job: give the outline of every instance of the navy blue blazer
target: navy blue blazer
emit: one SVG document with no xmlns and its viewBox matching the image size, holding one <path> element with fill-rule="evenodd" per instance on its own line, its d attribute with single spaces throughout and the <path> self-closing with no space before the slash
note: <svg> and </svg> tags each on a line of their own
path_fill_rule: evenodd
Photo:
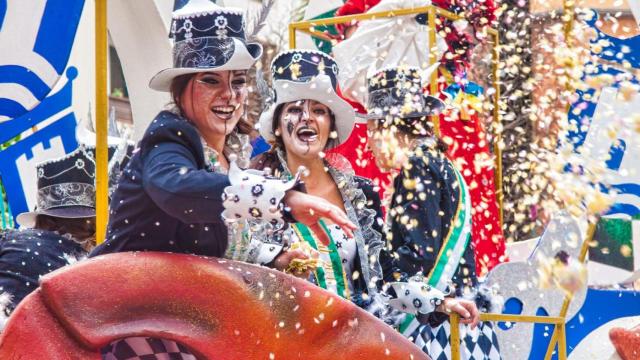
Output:
<svg viewBox="0 0 640 360">
<path fill-rule="evenodd" d="M 11 304 L 4 310 L 7 315 L 18 305 L 20 301 L 39 286 L 39 277 L 68 264 L 67 255 L 74 257 L 82 256 L 87 253 L 79 244 L 54 232 L 36 229 L 26 229 L 24 230 L 8 230 L 0 231 L 0 293 L 5 292 L 12 295 Z"/>
<path fill-rule="evenodd" d="M 145 133 L 120 179 L 111 201 L 108 229 L 105 242 L 91 252 L 91 256 L 109 253 L 129 251 L 158 251 L 194 254 L 219 257 L 223 256 L 227 247 L 227 228 L 221 217 L 223 209 L 222 196 L 224 188 L 230 185 L 227 175 L 212 172 L 206 168 L 203 148 L 198 131 L 189 121 L 169 111 L 162 111 L 152 122 Z"/>
<path fill-rule="evenodd" d="M 443 155 L 423 146 L 423 156 L 412 156 L 409 160 L 409 166 L 405 166 L 394 180 L 394 193 L 389 215 L 391 219 L 391 246 L 397 256 L 394 262 L 394 271 L 404 276 L 411 276 L 418 273 L 429 274 L 434 265 L 446 235 L 449 231 L 457 208 L 460 188 L 451 162 Z M 465 287 L 475 287 L 477 283 L 475 265 L 474 248 L 470 242 L 464 253 L 457 270 L 452 280 L 456 287 L 457 294 L 461 296 Z M 419 198 L 422 191 L 426 196 L 423 200 Z M 403 217 L 412 221 L 402 221 Z"/>
<path fill-rule="evenodd" d="M 429 274 L 443 245 L 444 238 L 449 231 L 457 208 L 460 189 L 452 163 L 443 155 L 422 145 L 423 156 L 413 155 L 409 160 L 409 165 L 404 167 L 394 180 L 394 193 L 389 215 L 391 219 L 391 247 L 395 256 L 392 265 L 395 274 L 405 279 L 418 273 Z M 462 296 L 465 291 L 476 287 L 478 283 L 475 267 L 474 247 L 470 241 L 451 280 L 455 286 L 455 295 Z M 427 321 L 433 326 L 437 326 L 449 317 L 443 313 L 431 313 L 420 321 Z M 422 191 L 426 196 L 423 201 L 419 198 Z M 476 297 L 476 303 L 483 300 Z M 412 219 L 409 222 L 402 219 Z"/>
</svg>

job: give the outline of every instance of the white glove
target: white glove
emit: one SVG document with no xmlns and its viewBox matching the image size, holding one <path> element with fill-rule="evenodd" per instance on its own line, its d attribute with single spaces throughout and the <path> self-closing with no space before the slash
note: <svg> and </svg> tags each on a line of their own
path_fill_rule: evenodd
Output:
<svg viewBox="0 0 640 360">
<path fill-rule="evenodd" d="M 437 307 L 443 303 L 446 294 L 437 289 L 432 287 L 423 281 L 411 277 L 408 282 L 394 282 L 390 283 L 397 297 L 390 299 L 388 303 L 392 307 L 397 310 L 415 315 L 420 314 L 427 314 L 435 311 Z"/>
<path fill-rule="evenodd" d="M 224 189 L 223 200 L 223 204 L 225 209 L 222 216 L 225 221 L 230 223 L 241 220 L 253 220 L 264 221 L 272 224 L 283 223 L 282 216 L 282 212 L 284 205 L 282 202 L 286 191 L 294 187 L 299 179 L 299 174 L 292 180 L 284 180 L 272 178 L 266 178 L 264 172 L 253 170 L 241 170 L 235 162 L 231 162 L 229 172 L 229 181 L 232 184 Z"/>
</svg>

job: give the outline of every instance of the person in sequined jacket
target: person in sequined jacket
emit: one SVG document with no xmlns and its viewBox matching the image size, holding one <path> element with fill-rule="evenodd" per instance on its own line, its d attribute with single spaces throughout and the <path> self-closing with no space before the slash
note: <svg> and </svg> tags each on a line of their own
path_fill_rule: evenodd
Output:
<svg viewBox="0 0 640 360">
<path fill-rule="evenodd" d="M 422 70 L 416 68 L 400 66 L 381 70 L 368 79 L 368 127 L 372 149 L 378 165 L 395 173 L 389 196 L 386 228 L 391 250 L 394 254 L 393 273 L 399 279 L 416 278 L 458 300 L 457 304 L 463 306 L 461 324 L 471 325 L 462 340 L 461 348 L 465 359 L 500 359 L 496 335 L 490 322 L 478 323 L 478 307 L 488 311 L 486 298 L 477 295 L 478 280 L 476 275 L 474 253 L 471 241 L 471 206 L 468 188 L 460 172 L 452 161 L 445 156 L 446 145 L 434 136 L 429 117 L 438 114 L 445 106 L 440 99 L 424 93 Z M 410 338 L 434 359 L 450 358 L 450 331 L 448 314 L 434 313 L 405 317 L 398 328 L 404 335 Z"/>
</svg>

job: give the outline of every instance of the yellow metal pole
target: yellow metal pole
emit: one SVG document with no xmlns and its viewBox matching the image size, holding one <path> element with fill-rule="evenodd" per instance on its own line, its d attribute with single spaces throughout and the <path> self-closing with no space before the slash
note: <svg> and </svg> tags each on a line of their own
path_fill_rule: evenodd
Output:
<svg viewBox="0 0 640 360">
<path fill-rule="evenodd" d="M 504 219 L 503 214 L 504 204 L 503 181 L 502 156 L 502 149 L 500 145 L 502 138 L 502 134 L 500 129 L 501 125 L 500 110 L 500 98 L 501 94 L 500 89 L 499 73 L 500 51 L 500 46 L 499 35 L 497 31 L 488 32 L 493 36 L 494 44 L 492 54 L 493 60 L 492 69 L 494 93 L 493 123 L 494 125 L 494 153 L 496 157 L 495 160 L 495 190 L 497 197 L 499 209 L 499 223 L 502 231 L 503 223 Z"/>
<path fill-rule="evenodd" d="M 497 322 L 501 321 L 508 322 L 518 322 L 539 323 L 558 324 L 564 322 L 564 318 L 559 317 L 541 316 L 518 315 L 485 313 L 481 313 L 480 316 L 481 321 L 490 321 Z"/>
<path fill-rule="evenodd" d="M 325 41 L 332 42 L 333 40 L 332 38 L 324 33 L 318 31 L 305 29 L 298 29 L 298 30 L 311 36 Z"/>
<path fill-rule="evenodd" d="M 550 339 L 550 342 L 548 346 L 547 351 L 544 358 L 546 360 L 551 360 L 552 358 L 553 352 L 556 346 L 558 338 L 558 333 L 556 332 L 556 328 L 554 328 L 554 330 Z"/>
<path fill-rule="evenodd" d="M 428 50 L 429 62 L 430 66 L 435 64 L 438 60 L 436 57 L 436 52 L 434 48 L 436 47 L 436 35 L 437 31 L 436 26 L 436 7 L 430 6 L 428 10 L 429 39 L 429 46 Z M 430 82 L 430 92 L 434 97 L 438 92 L 438 71 L 437 69 L 432 72 Z M 437 137 L 440 137 L 439 114 L 431 117 L 433 125 L 434 132 Z"/>
<path fill-rule="evenodd" d="M 295 23 L 291 23 L 289 26 L 289 48 L 291 49 L 295 49 L 297 44 L 296 37 L 296 25 Z"/>
<path fill-rule="evenodd" d="M 561 360 L 566 360 L 566 339 L 565 324 L 563 323 L 564 324 L 559 324 L 557 325 L 558 337 L 558 359 Z"/>
<path fill-rule="evenodd" d="M 582 264 L 586 259 L 587 254 L 591 242 L 595 233 L 597 226 L 597 219 L 590 222 L 588 228 L 585 240 L 582 244 L 579 255 L 578 259 Z M 558 325 L 554 329 L 551 339 L 552 341 L 549 345 L 545 358 L 546 359 L 550 359 L 555 345 L 555 341 L 560 337 L 559 341 L 562 341 L 562 336 L 557 335 L 558 329 Z M 565 319 L 572 299 L 572 295 L 566 295 L 563 302 L 560 312 L 559 316 Z"/>
<path fill-rule="evenodd" d="M 436 14 L 451 20 L 457 20 L 462 19 L 462 17 L 440 8 L 433 6 L 426 6 L 409 9 L 402 9 L 392 10 L 370 13 L 351 15 L 320 19 L 309 20 L 292 23 L 294 25 L 299 29 L 309 29 L 312 27 L 322 25 L 332 25 L 341 23 L 345 23 L 353 21 L 371 20 L 380 18 L 401 16 L 417 14 L 424 14 L 429 12 L 429 9 L 435 9 Z"/>
<path fill-rule="evenodd" d="M 450 322 L 451 332 L 450 336 L 451 348 L 451 360 L 460 360 L 460 343 L 459 320 L 459 315 L 455 313 L 451 313 L 449 319 L 450 317 Z"/>
<path fill-rule="evenodd" d="M 573 25 L 575 17 L 575 0 L 563 0 L 563 15 L 562 17 L 564 25 L 563 27 L 565 39 L 568 48 L 572 47 L 573 43 L 571 37 L 571 33 L 573 29 Z"/>
<path fill-rule="evenodd" d="M 105 237 L 108 218 L 108 157 L 107 142 L 108 124 L 107 69 L 107 51 L 108 47 L 107 38 L 107 0 L 95 0 L 95 34 L 96 100 L 96 202 L 96 241 L 98 244 L 103 242 Z"/>
</svg>

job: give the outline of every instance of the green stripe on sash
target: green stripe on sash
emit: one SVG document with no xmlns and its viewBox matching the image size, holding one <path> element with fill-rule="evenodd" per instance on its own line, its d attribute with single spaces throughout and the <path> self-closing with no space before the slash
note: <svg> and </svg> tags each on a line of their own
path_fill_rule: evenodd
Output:
<svg viewBox="0 0 640 360">
<path fill-rule="evenodd" d="M 450 230 L 447 235 L 433 267 L 428 277 L 428 284 L 441 290 L 444 290 L 443 285 L 452 279 L 453 275 L 457 269 L 461 258 L 468 245 L 470 237 L 469 219 L 470 213 L 468 191 L 464 180 L 459 172 L 454 168 L 460 188 L 458 205 L 452 221 Z"/>
<path fill-rule="evenodd" d="M 334 240 L 331 235 L 331 233 L 324 222 L 325 221 L 320 220 L 320 224 L 324 230 L 328 237 L 330 241 L 328 246 L 330 259 L 331 259 L 333 270 L 337 284 L 338 294 L 344 298 L 349 299 L 346 280 L 346 275 L 343 269 L 342 262 L 339 252 Z"/>
<path fill-rule="evenodd" d="M 458 170 L 453 167 L 455 173 L 460 187 L 456 212 L 453 217 L 451 226 L 436 260 L 435 264 L 430 273 L 428 279 L 428 284 L 444 292 L 446 283 L 452 280 L 454 274 L 458 267 L 463 254 L 467 247 L 470 239 L 470 219 L 471 213 L 470 202 L 467 185 Z M 419 325 L 415 315 L 407 314 L 397 330 L 408 338 Z"/>
<path fill-rule="evenodd" d="M 416 317 L 415 315 L 410 314 L 406 313 L 404 319 L 400 325 L 398 331 L 406 337 L 409 337 L 413 331 L 413 328 L 411 331 L 407 331 L 410 326 L 414 321 Z M 405 332 L 409 332 L 407 333 L 405 335 Z"/>
<path fill-rule="evenodd" d="M 326 275 L 326 271 L 331 271 L 334 276 L 336 283 L 336 290 L 338 295 L 344 298 L 349 299 L 346 276 L 346 274 L 342 266 L 342 261 L 335 243 L 330 231 L 321 219 L 319 223 L 329 239 L 329 243 L 327 247 L 331 263 L 318 267 L 314 273 L 319 286 L 325 289 L 330 290 L 327 285 Z M 314 250 L 319 251 L 318 246 L 318 242 L 310 229 L 305 224 L 297 223 L 292 226 L 299 238 L 307 242 Z M 328 269 L 324 270 L 326 266 Z"/>
</svg>

